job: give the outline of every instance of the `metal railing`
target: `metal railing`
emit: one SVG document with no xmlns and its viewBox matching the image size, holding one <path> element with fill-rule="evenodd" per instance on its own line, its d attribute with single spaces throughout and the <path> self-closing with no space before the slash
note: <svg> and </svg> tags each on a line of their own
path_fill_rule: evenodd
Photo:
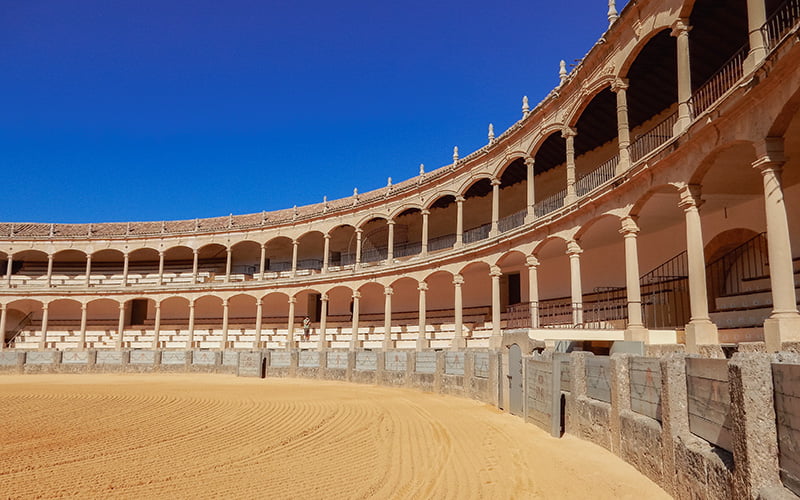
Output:
<svg viewBox="0 0 800 500">
<path fill-rule="evenodd" d="M 23 331 L 32 321 L 33 312 L 26 315 L 15 328 L 12 332 L 7 342 L 5 343 L 7 347 L 13 348 L 16 342 L 17 338 L 21 335 Z M 6 332 L 0 332 L 2 335 Z"/>
<path fill-rule="evenodd" d="M 534 205 L 534 213 L 536 217 L 541 217 L 549 213 L 564 207 L 564 200 L 566 196 L 566 188 L 560 191 L 551 195 Z"/>
<path fill-rule="evenodd" d="M 691 100 L 694 116 L 698 116 L 711 106 L 715 102 L 719 99 L 739 81 L 743 75 L 743 65 L 748 53 L 749 45 L 746 45 L 741 48 L 710 78 L 693 93 Z"/>
<path fill-rule="evenodd" d="M 577 196 L 583 196 L 615 177 L 616 173 L 616 169 L 619 162 L 619 155 L 616 155 L 602 164 L 600 167 L 584 175 L 577 180 L 575 186 Z"/>
<path fill-rule="evenodd" d="M 717 310 L 716 303 L 716 298 L 741 293 L 743 285 L 747 280 L 769 276 L 768 254 L 766 233 L 760 233 L 706 266 L 706 272 L 708 291 L 709 305 L 712 311 Z"/>
<path fill-rule="evenodd" d="M 359 260 L 363 263 L 377 262 L 379 261 L 386 260 L 388 256 L 388 247 L 379 247 L 377 248 L 362 249 L 361 260 Z"/>
<path fill-rule="evenodd" d="M 611 328 L 614 322 L 620 323 L 628 320 L 627 293 L 626 287 L 599 287 L 594 290 L 594 294 L 584 297 L 583 302 L 583 323 L 598 328 Z"/>
<path fill-rule="evenodd" d="M 449 234 L 429 239 L 428 246 L 428 251 L 435 251 L 444 249 L 451 248 L 455 245 L 456 239 L 456 234 Z"/>
<path fill-rule="evenodd" d="M 463 236 L 463 243 L 468 244 L 483 240 L 488 238 L 491 230 L 491 222 L 483 225 L 464 231 Z"/>
<path fill-rule="evenodd" d="M 420 254 L 422 250 L 422 246 L 421 242 L 406 242 L 408 243 L 394 244 L 393 255 L 395 257 L 403 257 Z"/>
<path fill-rule="evenodd" d="M 687 253 L 684 251 L 640 277 L 640 285 L 645 325 L 649 328 L 671 328 L 682 327 L 688 323 L 690 318 L 690 310 L 688 286 L 688 264 Z"/>
<path fill-rule="evenodd" d="M 767 50 L 770 50 L 776 47 L 787 33 L 797 24 L 800 19 L 800 0 L 787 0 L 769 17 L 764 25 L 761 29 Z"/>
<path fill-rule="evenodd" d="M 629 149 L 632 162 L 636 162 L 650 153 L 672 138 L 674 134 L 673 130 L 678 117 L 677 111 L 668 116 L 645 132 L 637 136 L 632 142 Z"/>
<path fill-rule="evenodd" d="M 498 220 L 498 230 L 502 233 L 523 225 L 528 211 L 524 209 L 502 218 Z"/>
</svg>

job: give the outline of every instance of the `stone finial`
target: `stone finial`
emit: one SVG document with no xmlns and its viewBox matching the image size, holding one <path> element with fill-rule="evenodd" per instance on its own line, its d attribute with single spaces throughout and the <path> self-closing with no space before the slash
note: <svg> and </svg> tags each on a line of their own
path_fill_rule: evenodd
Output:
<svg viewBox="0 0 800 500">
<path fill-rule="evenodd" d="M 419 175 L 421 176 L 425 174 L 424 164 L 422 162 L 419 167 Z"/>
<path fill-rule="evenodd" d="M 162 221 L 161 226 L 161 233 L 166 233 L 166 222 L 164 221 Z"/>
<path fill-rule="evenodd" d="M 200 227 L 199 219 L 197 218 L 196 217 L 194 227 L 195 231 L 198 231 Z"/>
<path fill-rule="evenodd" d="M 389 189 L 392 185 L 392 177 L 388 177 L 387 182 L 387 187 L 389 187 Z"/>
<path fill-rule="evenodd" d="M 530 109 L 529 105 L 528 96 L 523 96 L 522 101 L 522 107 L 523 117 L 528 116 L 529 112 L 530 114 Z"/>
<path fill-rule="evenodd" d="M 91 237 L 93 232 L 93 225 L 91 222 L 88 227 L 88 236 Z M 162 223 L 162 233 L 164 232 L 163 221 Z"/>
<path fill-rule="evenodd" d="M 298 215 L 298 211 L 296 203 L 293 207 L 293 219 L 294 221 L 297 217 Z"/>
<path fill-rule="evenodd" d="M 491 122 L 488 126 L 488 137 L 489 143 L 493 143 L 495 139 L 493 124 Z"/>
<path fill-rule="evenodd" d="M 265 210 L 262 210 L 261 217 L 261 225 L 265 225 L 266 223 L 267 218 Z"/>
<path fill-rule="evenodd" d="M 49 233 L 50 237 L 53 237 L 55 232 L 54 228 L 54 224 L 52 222 L 50 225 L 50 229 Z"/>
<path fill-rule="evenodd" d="M 323 197 L 323 213 L 326 213 L 328 209 L 328 200 L 326 195 L 324 196 Z"/>
<path fill-rule="evenodd" d="M 228 222 L 228 226 L 230 229 L 233 225 L 233 217 L 232 213 L 229 214 Z"/>
<path fill-rule="evenodd" d="M 566 64 L 565 60 L 561 60 L 560 62 L 559 77 L 562 85 L 564 83 L 567 77 Z"/>
<path fill-rule="evenodd" d="M 457 162 L 459 158 L 459 154 L 458 147 L 456 146 L 454 146 L 453 151 L 453 160 L 454 164 L 457 163 Z"/>
<path fill-rule="evenodd" d="M 615 4 L 615 0 L 608 0 L 608 11 L 607 15 L 609 23 L 609 28 L 617 20 L 619 16 Z"/>
<path fill-rule="evenodd" d="M 359 198 L 359 196 L 357 188 L 354 188 L 353 195 L 353 203 L 354 207 L 358 202 Z"/>
</svg>

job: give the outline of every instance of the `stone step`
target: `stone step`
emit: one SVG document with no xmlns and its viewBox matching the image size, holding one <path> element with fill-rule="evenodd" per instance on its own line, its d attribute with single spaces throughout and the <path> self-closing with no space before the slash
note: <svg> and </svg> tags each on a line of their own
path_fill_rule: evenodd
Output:
<svg viewBox="0 0 800 500">
<path fill-rule="evenodd" d="M 715 312 L 710 314 L 711 320 L 721 329 L 731 328 L 758 327 L 762 326 L 765 319 L 771 314 L 772 307 L 766 307 L 764 308 L 759 308 L 739 310 Z"/>
</svg>

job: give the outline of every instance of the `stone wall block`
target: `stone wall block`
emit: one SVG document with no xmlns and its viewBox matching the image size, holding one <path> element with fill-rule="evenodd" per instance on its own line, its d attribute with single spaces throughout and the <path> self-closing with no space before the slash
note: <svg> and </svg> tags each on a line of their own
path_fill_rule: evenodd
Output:
<svg viewBox="0 0 800 500">
<path fill-rule="evenodd" d="M 762 353 L 736 353 L 728 364 L 732 422 L 734 438 L 734 490 L 739 498 L 757 498 L 762 489 L 780 485 L 776 419 L 773 395 L 773 382 L 770 356 Z"/>
<path fill-rule="evenodd" d="M 621 414 L 626 411 L 630 411 L 630 377 L 629 372 L 630 360 L 631 354 L 614 354 L 610 356 L 611 380 L 611 405 L 610 416 L 611 438 L 611 451 L 620 456 L 621 450 L 620 444 L 621 436 Z"/>
<path fill-rule="evenodd" d="M 586 402 L 587 396 L 586 367 L 586 358 L 594 355 L 590 352 L 579 351 L 571 353 L 570 360 L 571 391 L 567 400 L 567 413 L 568 415 L 565 432 L 575 435 L 579 437 L 583 438 L 582 429 L 585 424 L 583 421 L 581 407 Z"/>
<path fill-rule="evenodd" d="M 662 385 L 661 395 L 662 415 L 662 438 L 663 472 L 664 481 L 661 485 L 669 494 L 677 495 L 677 479 L 676 450 L 679 436 L 689 434 L 688 408 L 686 377 L 686 368 L 685 355 L 681 353 L 669 354 L 661 359 Z"/>
</svg>

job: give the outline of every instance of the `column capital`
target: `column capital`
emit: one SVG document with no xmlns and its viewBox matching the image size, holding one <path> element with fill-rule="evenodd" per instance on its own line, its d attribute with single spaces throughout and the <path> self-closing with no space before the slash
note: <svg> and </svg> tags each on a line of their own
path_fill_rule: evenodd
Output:
<svg viewBox="0 0 800 500">
<path fill-rule="evenodd" d="M 355 300 L 357 300 L 361 298 L 361 294 L 360 291 L 357 290 L 353 292 L 352 297 Z"/>
<path fill-rule="evenodd" d="M 641 231 L 637 224 L 635 218 L 630 216 L 626 216 L 621 219 L 621 227 L 620 232 L 623 236 L 627 236 L 631 235 L 636 236 L 637 233 Z"/>
<path fill-rule="evenodd" d="M 501 180 L 495 177 L 492 177 L 490 180 L 490 184 L 493 186 L 500 186 L 501 184 Z"/>
<path fill-rule="evenodd" d="M 47 257 L 48 257 L 48 261 L 52 261 L 54 258 L 54 254 L 48 254 Z M 127 254 L 124 254 L 125 257 L 127 257 Z"/>
<path fill-rule="evenodd" d="M 160 258 L 164 257 L 165 253 L 165 251 L 164 250 L 160 250 L 158 251 L 159 257 Z M 88 257 L 91 258 L 91 256 Z"/>
<path fill-rule="evenodd" d="M 526 263 L 527 267 L 531 268 L 535 268 L 539 266 L 540 262 L 537 257 L 536 257 L 532 255 L 526 257 Z"/>
<path fill-rule="evenodd" d="M 194 256 L 195 254 L 195 256 L 199 254 L 199 249 L 195 248 L 193 249 L 192 250 Z M 124 255 L 127 257 L 127 254 Z"/>
<path fill-rule="evenodd" d="M 387 219 L 387 225 L 388 225 L 392 226 L 396 224 L 396 221 L 393 219 Z"/>
<path fill-rule="evenodd" d="M 616 78 L 612 83 L 610 88 L 612 92 L 617 93 L 617 92 L 627 90 L 629 87 L 629 80 L 621 78 Z"/>
<path fill-rule="evenodd" d="M 49 307 L 49 303 L 42 303 L 42 309 L 43 311 L 47 311 Z M 124 303 L 120 304 L 120 309 L 123 309 L 124 307 Z"/>
<path fill-rule="evenodd" d="M 786 160 L 784 149 L 784 139 L 781 137 L 768 137 L 763 140 L 755 144 L 757 160 L 752 163 L 753 167 L 759 170 L 763 173 L 768 170 L 774 170 L 782 168 Z"/>
<path fill-rule="evenodd" d="M 418 286 L 418 290 L 421 292 L 424 292 L 428 290 L 429 288 L 428 284 L 427 283 L 423 281 L 424 282 L 420 282 Z"/>
<path fill-rule="evenodd" d="M 293 304 L 296 303 L 297 298 L 293 296 L 288 298 L 288 302 L 289 304 Z"/>
<path fill-rule="evenodd" d="M 670 36 L 676 37 L 684 35 L 688 35 L 692 28 L 689 23 L 689 18 L 678 18 L 671 26 L 671 31 Z"/>
<path fill-rule="evenodd" d="M 0 303 L 0 310 L 6 310 L 7 306 L 7 304 L 5 303 Z"/>
<path fill-rule="evenodd" d="M 465 201 L 465 197 L 462 195 L 458 195 L 454 197 L 456 198 L 455 199 L 456 203 L 462 203 Z"/>
<path fill-rule="evenodd" d="M 299 240 L 292 240 L 292 245 L 295 247 L 299 246 Z"/>
<path fill-rule="evenodd" d="M 227 298 L 223 298 L 222 301 L 223 308 L 228 308 L 229 306 L 229 298 L 225 297 Z M 290 299 L 293 300 L 294 300 L 294 298 Z"/>
<path fill-rule="evenodd" d="M 190 309 L 194 309 L 195 305 L 195 299 L 191 299 L 193 300 L 190 300 L 188 305 Z"/>
<path fill-rule="evenodd" d="M 323 235 L 324 239 L 329 240 L 331 239 L 331 235 L 328 233 L 326 233 Z"/>
<path fill-rule="evenodd" d="M 463 285 L 465 281 L 463 276 L 460 274 L 455 274 L 453 277 L 453 284 L 457 287 L 459 287 Z"/>
<path fill-rule="evenodd" d="M 493 278 L 498 278 L 502 275 L 502 271 L 500 267 L 498 266 L 491 266 L 490 269 L 490 276 Z"/>
<path fill-rule="evenodd" d="M 88 304 L 84 303 L 81 303 L 81 309 L 82 311 L 86 311 L 88 307 Z M 3 309 L 5 309 L 5 305 L 3 305 Z"/>
<path fill-rule="evenodd" d="M 583 251 L 583 250 L 580 246 L 576 240 L 569 240 L 567 243 L 567 247 L 566 254 L 571 257 L 575 256 L 579 256 Z"/>
<path fill-rule="evenodd" d="M 703 200 L 701 198 L 701 189 L 699 185 L 686 185 L 679 191 L 680 199 L 678 205 L 681 208 L 685 211 L 698 208 L 703 204 Z"/>
<path fill-rule="evenodd" d="M 564 127 L 562 130 L 562 138 L 567 139 L 571 137 L 573 138 L 577 136 L 577 132 L 578 131 L 573 128 L 569 127 Z"/>
<path fill-rule="evenodd" d="M 160 302 L 159 301 L 155 301 L 154 304 L 154 308 L 157 310 L 159 310 L 161 306 Z"/>
<path fill-rule="evenodd" d="M 359 228 L 357 228 L 355 229 L 355 233 L 359 239 L 362 233 L 363 233 L 363 229 Z"/>
<path fill-rule="evenodd" d="M 385 286 L 387 287 L 384 287 L 384 295 L 389 296 L 393 295 L 393 288 L 389 286 Z"/>
<path fill-rule="evenodd" d="M 329 297 L 328 294 L 325 293 L 321 295 L 320 300 L 324 302 L 325 302 L 329 301 Z"/>
<path fill-rule="evenodd" d="M 232 247 L 226 247 L 226 251 L 229 256 L 232 252 Z"/>
<path fill-rule="evenodd" d="M 534 157 L 530 156 L 525 157 L 524 162 L 526 166 L 531 167 L 535 165 L 535 161 Z"/>
<path fill-rule="evenodd" d="M 430 215 L 430 210 L 426 209 L 422 209 L 421 212 L 421 213 L 423 216 L 427 216 Z"/>
</svg>

